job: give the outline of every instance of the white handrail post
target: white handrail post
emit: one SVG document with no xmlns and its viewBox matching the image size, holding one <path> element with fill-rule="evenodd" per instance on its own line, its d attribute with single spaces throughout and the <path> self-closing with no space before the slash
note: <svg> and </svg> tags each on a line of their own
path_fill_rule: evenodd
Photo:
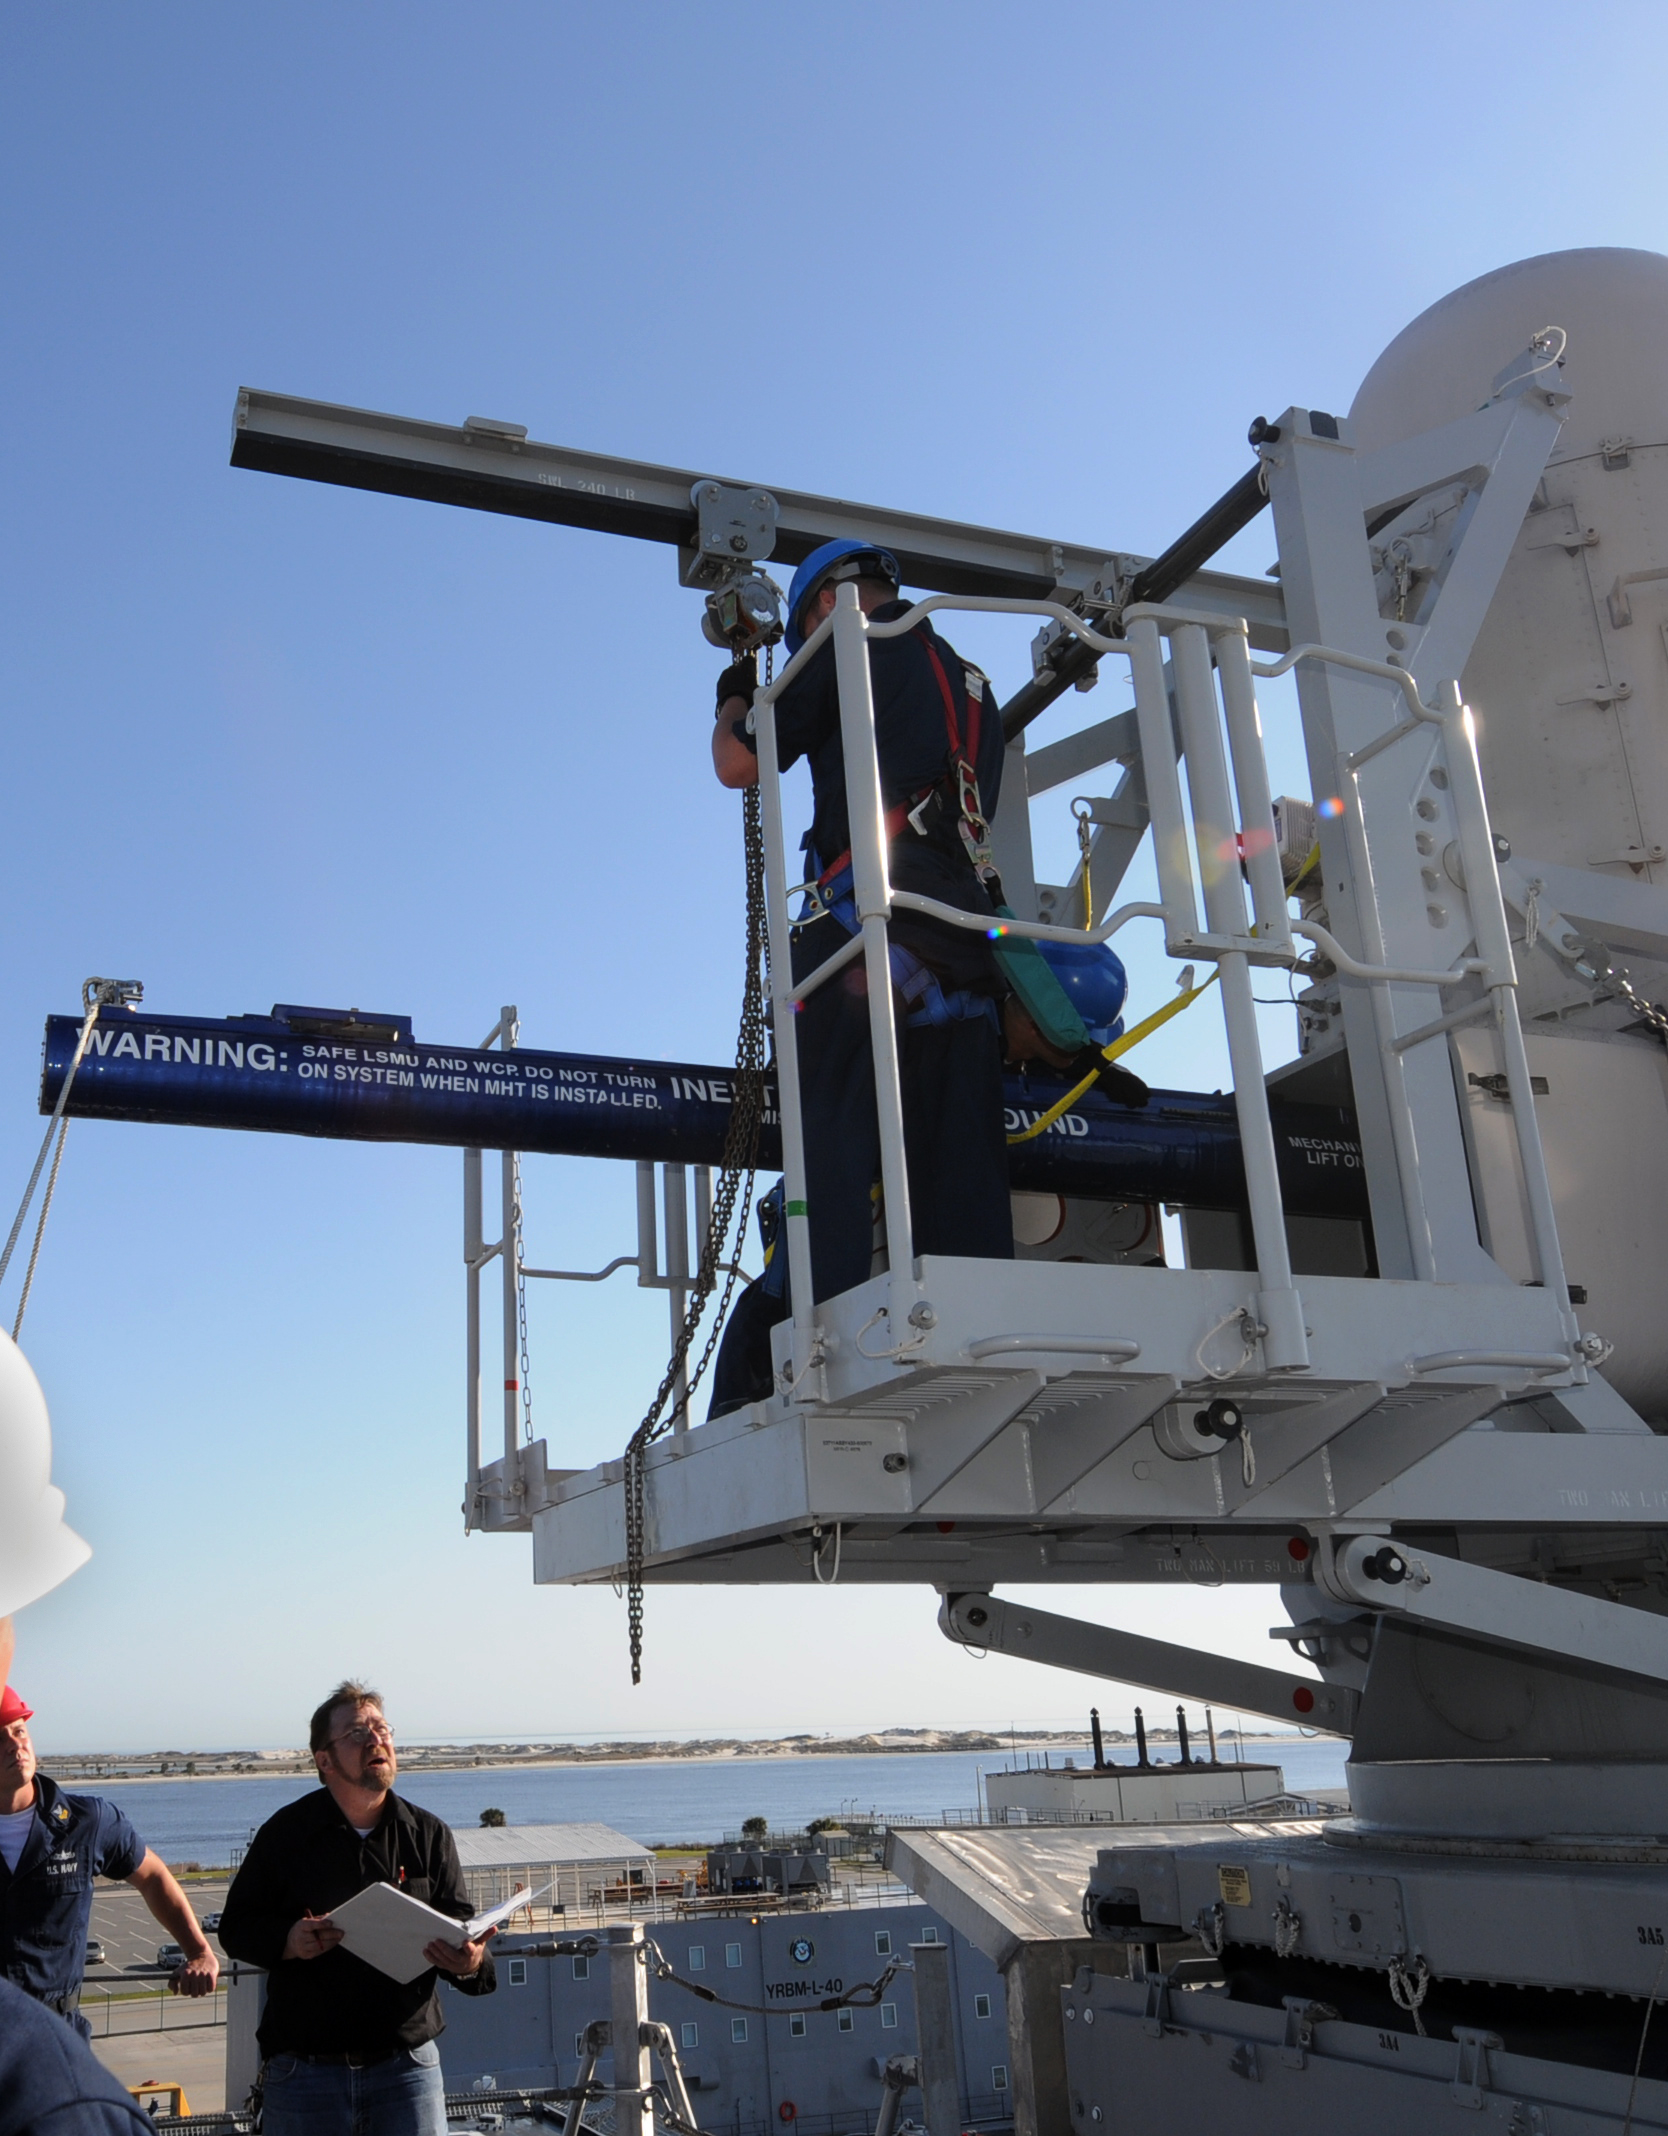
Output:
<svg viewBox="0 0 1668 2136">
<path fill-rule="evenodd" d="M 501 1251 L 504 1384 L 503 1436 L 503 1489 L 507 1494 L 515 1488 L 519 1471 L 520 1370 L 518 1330 L 519 1244 L 516 1234 L 515 1191 L 515 1152 L 506 1149 L 501 1155 Z M 502 1049 L 507 1052 L 513 1045 L 519 1016 L 515 1005 L 503 1007 L 498 1035 Z"/>
<path fill-rule="evenodd" d="M 464 1255 L 466 1266 L 466 1472 L 465 1533 L 471 1532 L 476 1526 L 480 1483 L 481 1439 L 481 1270 L 484 1253 L 483 1222 L 483 1153 L 478 1149 L 464 1149 Z"/>
<path fill-rule="evenodd" d="M 1515 963 L 1470 713 L 1462 703 L 1457 682 L 1442 683 L 1438 696 L 1443 716 L 1451 797 L 1455 810 L 1466 890 L 1478 951 L 1490 967 L 1485 979 L 1492 1000 L 1542 1287 L 1556 1298 L 1567 1332 L 1573 1340 L 1578 1331 L 1569 1296 L 1554 1205 L 1536 1113 L 1517 997 Z"/>
<path fill-rule="evenodd" d="M 1385 1064 L 1383 1088 L 1395 1154 L 1403 1214 L 1415 1280 L 1436 1281 L 1435 1249 L 1430 1217 L 1421 1187 L 1416 1137 L 1408 1094 L 1405 1055 L 1394 1050 L 1397 1018 L 1388 985 L 1368 981 L 1370 1011 Z M 1356 889 L 1355 908 L 1364 963 L 1381 966 L 1389 962 L 1379 915 L 1357 773 L 1340 751 L 1339 760 L 1339 791 L 1344 801 L 1343 830 Z"/>
<path fill-rule="evenodd" d="M 802 1116 L 793 989 L 792 944 L 774 702 L 760 692 L 754 699 L 753 726 L 757 755 L 769 943 L 769 976 L 783 1164 L 783 1226 L 792 1310 L 792 1383 L 798 1387 L 810 1371 L 815 1325 Z"/>
<path fill-rule="evenodd" d="M 1251 887 L 1258 939 L 1273 950 L 1290 955 L 1292 948 L 1285 884 L 1276 845 L 1273 808 L 1260 720 L 1244 624 L 1240 623 L 1213 634 L 1213 647 L 1218 671 L 1238 805 L 1242 855 Z"/>
<path fill-rule="evenodd" d="M 1130 623 L 1128 633 L 1141 753 L 1141 770 L 1151 825 L 1161 902 L 1165 908 L 1167 947 L 1173 954 L 1185 954 L 1186 940 L 1199 930 L 1159 627 L 1153 618 L 1145 615 Z"/>
<path fill-rule="evenodd" d="M 638 1287 L 658 1287 L 659 1271 L 657 1232 L 655 1165 L 653 1159 L 636 1160 L 637 1281 Z"/>
<path fill-rule="evenodd" d="M 855 902 L 863 936 L 894 1333 L 907 1318 L 915 1297 L 913 1247 L 902 1111 L 901 1081 L 889 957 L 890 889 L 883 800 L 879 776 L 865 620 L 855 583 L 848 580 L 837 588 L 833 633 Z"/>
<path fill-rule="evenodd" d="M 682 1328 L 690 1284 L 687 1169 L 683 1163 L 668 1162 L 663 1166 L 662 1179 L 671 1345 L 675 1348 Z M 688 1429 L 688 1377 L 686 1361 L 677 1376 L 672 1395 L 674 1433 L 682 1433 Z"/>
<path fill-rule="evenodd" d="M 1281 1194 L 1247 954 L 1237 949 L 1219 953 L 1220 981 L 1259 1281 L 1258 1316 L 1266 1329 L 1263 1355 L 1270 1369 L 1303 1369 L 1309 1362 L 1301 1299 L 1293 1286 Z M 1244 939 L 1247 923 L 1236 832 L 1207 633 L 1202 626 L 1187 624 L 1171 629 L 1172 664 L 1208 927 L 1213 935 Z"/>
</svg>

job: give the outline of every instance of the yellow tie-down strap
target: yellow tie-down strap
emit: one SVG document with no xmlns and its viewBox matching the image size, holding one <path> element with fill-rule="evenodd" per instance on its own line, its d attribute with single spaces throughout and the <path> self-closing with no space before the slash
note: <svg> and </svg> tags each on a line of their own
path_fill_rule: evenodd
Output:
<svg viewBox="0 0 1668 2136">
<path fill-rule="evenodd" d="M 1105 1059 L 1113 1062 L 1187 1008 L 1216 981 L 1220 971 L 1214 967 L 1209 977 L 1198 986 L 1188 988 L 1102 1050 Z M 1046 1131 L 1091 1089 L 1097 1080 L 1099 1071 L 1095 1069 L 1060 1099 L 1030 1127 L 1006 1137 L 1008 1145 L 1025 1143 Z"/>
</svg>

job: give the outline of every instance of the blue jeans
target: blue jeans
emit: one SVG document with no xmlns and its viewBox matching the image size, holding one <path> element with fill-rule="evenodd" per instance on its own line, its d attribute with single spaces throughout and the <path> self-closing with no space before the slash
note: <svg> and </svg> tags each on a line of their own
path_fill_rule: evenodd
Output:
<svg viewBox="0 0 1668 2136">
<path fill-rule="evenodd" d="M 437 2045 L 431 2041 L 364 2068 L 310 2062 L 301 2057 L 281 2053 L 269 2058 L 264 2071 L 264 2136 L 446 2136 L 444 2085 Z"/>
</svg>

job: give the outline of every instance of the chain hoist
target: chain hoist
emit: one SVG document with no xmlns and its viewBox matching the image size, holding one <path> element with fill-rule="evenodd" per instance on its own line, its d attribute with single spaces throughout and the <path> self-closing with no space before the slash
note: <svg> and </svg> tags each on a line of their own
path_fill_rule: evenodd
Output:
<svg viewBox="0 0 1668 2136">
<path fill-rule="evenodd" d="M 627 1445 L 622 1465 L 625 1500 L 626 1584 L 632 1683 L 641 1683 L 646 1458 L 648 1447 L 683 1417 L 715 1354 L 734 1293 L 752 1202 L 758 1149 L 764 1120 L 769 1036 L 764 998 L 768 956 L 762 823 L 757 784 L 743 790 L 746 963 L 730 1120 L 698 1267 L 668 1367 L 648 1411 Z M 725 1261 L 728 1273 L 703 1349 L 684 1390 L 681 1404 L 667 1413 Z M 765 687 L 773 680 L 773 648 L 765 647 Z M 725 1255 L 733 1226 L 735 1251 Z"/>
</svg>

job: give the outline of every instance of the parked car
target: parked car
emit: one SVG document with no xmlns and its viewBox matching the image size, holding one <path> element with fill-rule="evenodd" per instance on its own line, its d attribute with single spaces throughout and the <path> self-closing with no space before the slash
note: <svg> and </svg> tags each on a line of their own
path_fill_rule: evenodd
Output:
<svg viewBox="0 0 1668 2136">
<path fill-rule="evenodd" d="M 85 1966 L 103 1965 L 106 1961 L 105 1947 L 101 1940 L 95 1938 L 88 1941 L 86 1945 Z"/>
<path fill-rule="evenodd" d="M 158 1947 L 156 1955 L 156 1966 L 173 1970 L 185 1963 L 185 1954 L 182 1947 L 176 1942 L 167 1942 Z"/>
<path fill-rule="evenodd" d="M 221 1912 L 215 1911 L 202 1916 L 201 1925 L 206 1932 L 215 1932 L 219 1930 L 222 1918 Z"/>
</svg>

